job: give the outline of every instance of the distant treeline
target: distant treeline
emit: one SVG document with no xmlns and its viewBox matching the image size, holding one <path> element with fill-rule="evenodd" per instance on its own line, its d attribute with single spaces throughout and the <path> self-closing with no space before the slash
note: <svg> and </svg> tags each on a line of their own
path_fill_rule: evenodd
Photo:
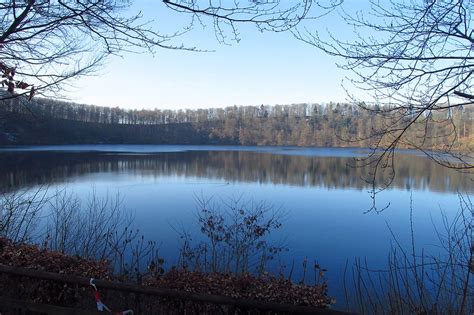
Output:
<svg viewBox="0 0 474 315">
<path fill-rule="evenodd" d="M 21 99 L 0 101 L 0 143 L 44 144 L 61 143 L 135 143 L 216 144 L 267 145 L 327 146 L 367 146 L 371 144 L 369 139 L 374 130 L 383 127 L 387 119 L 396 119 L 397 117 L 388 118 L 363 109 L 357 105 L 341 103 L 277 105 L 273 106 L 232 106 L 224 108 L 173 110 L 128 110 L 115 107 L 103 107 L 66 102 L 49 99 L 38 99 L 32 103 Z M 456 126 L 455 133 L 458 140 L 473 139 L 473 108 L 465 107 L 443 112 L 438 112 L 427 118 L 435 122 L 450 117 Z M 427 129 L 423 126 L 410 130 L 406 137 L 417 139 L 421 133 L 427 132 L 428 136 L 425 140 L 424 146 L 436 148 L 453 139 L 452 125 L 448 123 L 435 123 L 432 127 Z M 367 139 L 362 141 L 349 143 L 347 139 Z"/>
</svg>

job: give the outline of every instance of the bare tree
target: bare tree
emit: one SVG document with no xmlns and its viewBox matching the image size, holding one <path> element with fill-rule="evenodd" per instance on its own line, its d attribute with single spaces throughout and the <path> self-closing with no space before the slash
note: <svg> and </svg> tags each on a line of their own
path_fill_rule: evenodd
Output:
<svg viewBox="0 0 474 315">
<path fill-rule="evenodd" d="M 140 14 L 132 15 L 125 11 L 130 7 L 131 2 L 110 0 L 103 1 L 89 0 L 75 1 L 63 0 L 57 1 L 37 0 L 19 1 L 11 0 L 0 3 L 1 28 L 0 39 L 0 61 L 4 79 L 3 84 L 7 84 L 9 92 L 13 93 L 15 88 L 28 89 L 31 98 L 34 91 L 56 91 L 64 81 L 89 74 L 99 66 L 107 56 L 126 50 L 133 51 L 151 50 L 156 47 L 174 49 L 193 49 L 171 44 L 170 39 L 180 34 L 163 35 L 152 29 L 148 23 L 143 22 Z M 29 89 L 33 85 L 35 89 Z"/>
<path fill-rule="evenodd" d="M 62 0 L 58 1 L 40 0 L 8 0 L 0 3 L 0 72 L 3 77 L 1 84 L 11 93 L 6 98 L 15 97 L 19 94 L 29 94 L 30 100 L 36 92 L 54 92 L 62 89 L 60 83 L 89 74 L 98 68 L 107 56 L 126 51 L 152 51 L 156 48 L 197 50 L 196 48 L 173 44 L 173 39 L 193 28 L 196 21 L 203 23 L 206 17 L 214 20 L 215 33 L 218 41 L 225 42 L 226 32 L 237 38 L 237 23 L 253 23 L 261 30 L 282 31 L 291 29 L 307 16 L 313 0 L 302 0 L 292 4 L 282 3 L 278 0 L 272 1 L 249 1 L 243 6 L 237 2 L 205 1 L 162 1 L 169 9 L 192 14 L 190 24 L 175 33 L 167 35 L 161 33 L 153 27 L 151 21 L 144 21 L 141 13 L 133 15 L 130 11 L 132 0 Z"/>
<path fill-rule="evenodd" d="M 352 95 L 348 96 L 364 109 L 370 111 L 372 115 L 382 117 L 384 123 L 372 126 L 369 136 L 373 141 L 372 153 L 360 162 L 366 165 L 372 165 L 374 170 L 367 180 L 374 182 L 377 171 L 391 173 L 391 179 L 379 186 L 383 189 L 388 186 L 393 178 L 393 157 L 397 148 L 414 148 L 421 151 L 436 162 L 447 167 L 469 172 L 473 170 L 473 148 L 472 135 L 464 130 L 464 146 L 459 140 L 459 126 L 453 118 L 453 111 L 457 110 L 460 115 L 470 115 L 474 98 L 473 83 L 474 58 L 473 53 L 474 35 L 472 25 L 472 17 L 474 6 L 472 1 L 375 1 L 371 1 L 370 12 L 349 13 L 341 10 L 341 15 L 345 22 L 354 29 L 354 40 L 341 40 L 342 34 L 329 34 L 328 38 L 312 31 L 292 30 L 296 37 L 318 48 L 331 55 L 342 58 L 343 62 L 340 67 L 353 73 L 348 78 L 350 86 L 363 90 L 364 97 L 371 97 L 363 102 Z M 472 126 L 472 117 L 467 117 L 468 127 Z M 431 128 L 438 128 L 436 133 L 431 132 Z"/>
</svg>

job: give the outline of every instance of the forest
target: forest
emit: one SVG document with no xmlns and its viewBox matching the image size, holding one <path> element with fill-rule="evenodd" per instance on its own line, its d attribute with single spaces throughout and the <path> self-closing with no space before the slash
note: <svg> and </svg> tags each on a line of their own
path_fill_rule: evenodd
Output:
<svg viewBox="0 0 474 315">
<path fill-rule="evenodd" d="M 78 143 L 153 144 L 209 144 L 301 146 L 346 147 L 368 147 L 378 140 L 374 135 L 374 130 L 379 130 L 396 120 L 411 120 L 410 112 L 391 111 L 387 106 L 378 109 L 376 105 L 341 103 L 316 104 L 310 103 L 285 105 L 237 106 L 237 105 L 220 108 L 166 110 L 160 109 L 149 109 L 136 110 L 88 105 L 42 98 L 29 102 L 22 98 L 6 99 L 0 103 L 0 144 L 74 144 Z M 404 137 L 409 140 L 402 147 L 410 148 L 407 143 L 416 143 L 422 141 L 425 148 L 438 149 L 455 142 L 461 144 L 460 148 L 467 148 L 473 143 L 473 109 L 468 107 L 455 107 L 440 111 L 427 112 L 417 124 L 405 132 Z"/>
</svg>

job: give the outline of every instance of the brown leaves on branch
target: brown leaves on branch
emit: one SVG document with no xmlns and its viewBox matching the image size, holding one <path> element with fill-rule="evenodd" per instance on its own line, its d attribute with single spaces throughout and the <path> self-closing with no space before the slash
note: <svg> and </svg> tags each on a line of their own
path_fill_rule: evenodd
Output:
<svg viewBox="0 0 474 315">
<path fill-rule="evenodd" d="M 34 87 L 27 83 L 22 81 L 15 81 L 14 77 L 16 73 L 16 67 L 9 67 L 3 63 L 1 61 L 0 64 L 0 70 L 2 74 L 2 79 L 1 83 L 2 87 L 7 87 L 7 91 L 12 94 L 16 93 L 15 92 L 15 88 L 19 88 L 20 89 L 25 90 L 31 86 L 30 92 L 29 95 L 28 100 L 32 99 L 36 91 Z"/>
</svg>

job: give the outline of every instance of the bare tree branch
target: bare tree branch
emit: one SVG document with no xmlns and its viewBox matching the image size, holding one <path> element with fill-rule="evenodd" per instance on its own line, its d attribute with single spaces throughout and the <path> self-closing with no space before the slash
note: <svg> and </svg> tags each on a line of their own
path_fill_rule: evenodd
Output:
<svg viewBox="0 0 474 315">
<path fill-rule="evenodd" d="M 354 40 L 342 40 L 339 34 L 328 33 L 330 39 L 326 40 L 316 31 L 292 29 L 295 37 L 333 56 L 341 58 L 344 62 L 338 66 L 351 73 L 348 83 L 371 97 L 363 102 L 356 97 L 350 96 L 351 100 L 365 110 L 384 118 L 385 122 L 372 128 L 373 152 L 366 158 L 359 161 L 363 165 L 372 165 L 374 169 L 367 180 L 374 183 L 373 193 L 384 189 L 389 183 L 375 183 L 377 171 L 393 173 L 393 156 L 398 148 L 413 148 L 419 150 L 438 163 L 447 167 L 469 172 L 474 169 L 472 118 L 469 111 L 464 111 L 464 107 L 472 105 L 473 95 L 473 83 L 474 59 L 472 46 L 474 42 L 472 20 L 474 7 L 472 1 L 385 1 L 370 1 L 371 7 L 369 12 L 348 13 L 341 9 L 340 14 L 344 21 L 354 29 Z M 444 145 L 435 147 L 431 144 L 433 127 L 437 128 Z M 459 109 L 455 117 L 451 109 Z M 459 114 L 469 115 L 460 119 Z"/>
</svg>

